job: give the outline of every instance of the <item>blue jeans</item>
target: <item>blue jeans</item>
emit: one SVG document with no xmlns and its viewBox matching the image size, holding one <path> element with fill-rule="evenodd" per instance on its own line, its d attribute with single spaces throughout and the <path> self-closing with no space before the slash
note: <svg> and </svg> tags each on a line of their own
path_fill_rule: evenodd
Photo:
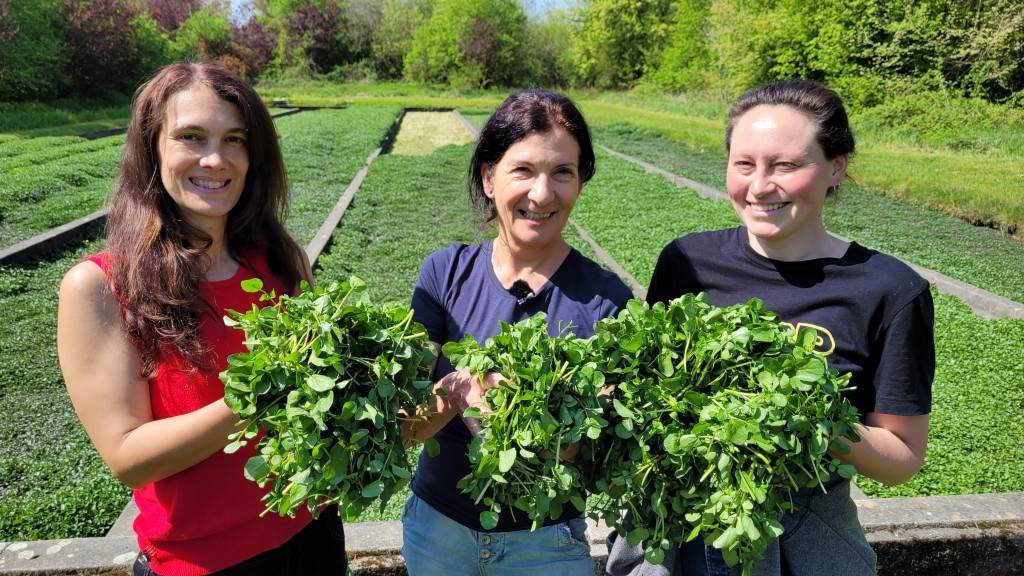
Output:
<svg viewBox="0 0 1024 576">
<path fill-rule="evenodd" d="M 582 517 L 567 522 L 543 527 L 535 531 L 483 532 L 474 531 L 447 517 L 413 494 L 407 500 L 402 514 L 403 534 L 402 552 L 409 576 L 538 576 L 552 574 L 560 576 L 595 576 L 595 567 L 585 533 L 586 525 Z"/>
<path fill-rule="evenodd" d="M 335 505 L 322 510 L 319 516 L 284 544 L 223 570 L 216 572 L 210 576 L 346 576 L 348 569 L 343 525 Z M 141 552 L 137 557 L 133 566 L 133 576 L 160 576 L 152 570 L 147 557 Z"/>
</svg>

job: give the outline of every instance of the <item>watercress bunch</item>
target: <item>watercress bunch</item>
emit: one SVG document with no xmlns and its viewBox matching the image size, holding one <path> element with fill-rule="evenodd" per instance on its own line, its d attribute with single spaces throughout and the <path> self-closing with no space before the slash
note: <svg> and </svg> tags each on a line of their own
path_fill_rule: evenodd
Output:
<svg viewBox="0 0 1024 576">
<path fill-rule="evenodd" d="M 304 281 L 300 295 L 292 296 L 264 292 L 258 278 L 243 282 L 244 290 L 263 293 L 260 301 L 268 304 L 245 312 L 229 311 L 225 323 L 245 331 L 246 352 L 231 355 L 221 377 L 225 384 L 225 402 L 246 424 L 225 450 L 230 453 L 258 436 L 257 455 L 248 460 L 244 472 L 247 478 L 271 487 L 264 499 L 268 511 L 291 515 L 303 503 L 315 516 L 324 505 L 337 503 L 345 519 L 354 520 L 363 509 L 377 502 L 381 507 L 411 479 L 411 468 L 401 433 L 402 413 L 413 414 L 434 395 L 428 368 L 437 355 L 422 326 L 412 321 L 412 311 L 399 304 L 379 306 L 369 301 L 365 283 L 354 276 L 346 282 L 326 284 L 311 291 Z"/>
<path fill-rule="evenodd" d="M 579 339 L 567 332 L 561 337 L 550 337 L 545 314 L 540 313 L 515 324 L 501 323 L 499 333 L 480 346 L 472 336 L 444 345 L 442 351 L 457 369 L 467 368 L 482 379 L 487 372 L 498 371 L 509 380 L 485 392 L 485 399 L 492 412 L 484 414 L 477 408 L 467 410 L 465 416 L 482 418 L 482 434 L 470 444 L 469 454 L 474 470 L 457 485 L 489 508 L 480 515 L 481 524 L 490 530 L 496 526 L 504 506 L 526 513 L 536 530 L 547 519 L 559 518 L 568 504 L 583 513 L 585 506 L 579 461 L 562 459 L 561 452 L 574 444 L 593 442 L 607 425 L 597 398 L 604 383 L 604 375 L 596 369 L 590 339 Z"/>
<path fill-rule="evenodd" d="M 618 388 L 607 400 L 611 434 L 606 434 L 593 456 L 587 484 L 599 497 L 591 500 L 592 515 L 610 520 L 631 545 L 644 544 L 647 560 L 660 564 L 666 551 L 699 537 L 722 552 L 727 564 L 744 563 L 745 570 L 783 530 L 777 518 L 790 507 L 788 492 L 822 484 L 834 472 L 850 478 L 855 470 L 826 455 L 830 443 L 842 435 L 856 440 L 857 411 L 838 393 L 848 385 L 849 375 L 839 375 L 814 348 L 817 337 L 813 331 L 792 332 L 781 327 L 780 320 L 757 299 L 727 308 L 714 307 L 703 293 L 649 306 L 641 300 L 632 300 L 618 316 L 598 321 L 594 337 L 601 352 L 598 366 Z M 630 512 L 628 522 L 619 516 L 622 509 Z"/>
</svg>

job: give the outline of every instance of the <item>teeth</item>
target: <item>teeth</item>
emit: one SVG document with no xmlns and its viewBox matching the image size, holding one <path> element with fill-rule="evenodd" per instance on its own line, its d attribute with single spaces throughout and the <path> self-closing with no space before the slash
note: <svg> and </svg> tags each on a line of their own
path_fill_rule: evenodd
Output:
<svg viewBox="0 0 1024 576">
<path fill-rule="evenodd" d="M 200 187 L 210 189 L 218 189 L 223 187 L 227 185 L 227 181 L 217 181 L 194 178 L 191 180 L 193 184 Z"/>
<path fill-rule="evenodd" d="M 526 218 L 534 220 L 542 220 L 548 218 L 554 214 L 553 212 L 543 213 L 537 213 L 523 210 L 519 212 Z"/>
<path fill-rule="evenodd" d="M 752 203 L 748 202 L 748 205 L 755 210 L 767 212 L 773 211 L 781 208 L 787 205 L 787 203 L 762 204 L 756 203 Z"/>
</svg>

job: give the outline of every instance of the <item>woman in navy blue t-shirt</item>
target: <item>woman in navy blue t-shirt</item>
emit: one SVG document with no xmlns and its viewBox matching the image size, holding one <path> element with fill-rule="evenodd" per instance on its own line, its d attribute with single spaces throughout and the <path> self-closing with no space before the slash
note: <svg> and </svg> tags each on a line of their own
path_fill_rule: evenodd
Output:
<svg viewBox="0 0 1024 576">
<path fill-rule="evenodd" d="M 497 222 L 497 238 L 476 245 L 454 244 L 429 256 L 424 263 L 413 296 L 414 319 L 423 324 L 437 347 L 471 334 L 479 343 L 498 333 L 500 321 L 512 323 L 545 311 L 553 337 L 563 324 L 581 338 L 592 335 L 594 321 L 616 313 L 633 294 L 620 279 L 570 247 L 561 234 L 584 184 L 594 174 L 594 154 L 588 127 L 575 105 L 562 94 L 541 90 L 523 90 L 512 95 L 497 108 L 482 130 L 467 175 L 467 190 L 472 203 L 481 210 L 484 222 Z M 412 422 L 408 433 L 421 442 L 432 437 L 440 443 L 440 453 L 433 457 L 423 452 L 403 514 L 403 557 L 411 576 L 479 575 L 502 576 L 549 574 L 594 576 L 582 515 L 574 509 L 534 531 L 525 513 L 513 518 L 507 506 L 494 530 L 486 530 L 478 521 L 483 508 L 456 486 L 471 470 L 467 449 L 480 422 L 460 417 L 469 406 L 484 407 L 483 388 L 499 385 L 497 373 L 488 376 L 484 386 L 466 371 L 454 371 L 450 362 L 440 355 L 432 376 L 445 394 L 431 410 L 432 416 Z"/>
</svg>

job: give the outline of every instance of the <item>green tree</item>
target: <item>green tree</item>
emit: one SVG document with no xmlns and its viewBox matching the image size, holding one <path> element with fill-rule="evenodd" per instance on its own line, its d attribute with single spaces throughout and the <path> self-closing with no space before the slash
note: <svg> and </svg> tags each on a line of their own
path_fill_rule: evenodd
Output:
<svg viewBox="0 0 1024 576">
<path fill-rule="evenodd" d="M 46 100 L 57 96 L 64 86 L 63 74 L 66 56 L 62 31 L 61 10 L 61 0 L 37 0 L 4 2 L 0 11 L 0 101 Z"/>
<path fill-rule="evenodd" d="M 521 61 L 523 65 L 523 80 L 518 84 L 558 88 L 569 86 L 573 77 L 571 22 L 571 16 L 561 9 L 545 13 L 542 17 L 532 17 L 527 21 L 526 38 L 523 48 Z"/>
<path fill-rule="evenodd" d="M 231 24 L 228 18 L 228 11 L 219 4 L 214 3 L 206 6 L 190 15 L 177 29 L 173 43 L 173 49 L 176 57 L 209 60 L 215 60 L 221 57 L 232 53 L 233 32 Z"/>
<path fill-rule="evenodd" d="M 588 0 L 579 5 L 576 12 L 577 21 L 574 30 L 572 58 L 576 72 L 576 83 L 604 88 L 630 87 L 647 72 L 657 68 L 657 63 L 668 39 L 673 17 L 673 2 L 669 0 Z"/>
<path fill-rule="evenodd" d="M 526 34 L 526 14 L 521 4 L 515 0 L 438 0 L 429 19 L 414 31 L 411 48 L 404 61 L 404 71 L 407 78 L 417 81 L 449 83 L 456 87 L 471 89 L 492 85 L 513 86 L 522 81 L 521 48 Z"/>
<path fill-rule="evenodd" d="M 371 58 L 374 69 L 380 79 L 396 80 L 401 78 L 403 73 L 403 63 L 407 53 L 411 51 L 413 39 L 416 29 L 428 19 L 431 13 L 431 0 L 381 0 L 380 5 L 380 17 L 373 29 L 371 44 Z"/>
</svg>

